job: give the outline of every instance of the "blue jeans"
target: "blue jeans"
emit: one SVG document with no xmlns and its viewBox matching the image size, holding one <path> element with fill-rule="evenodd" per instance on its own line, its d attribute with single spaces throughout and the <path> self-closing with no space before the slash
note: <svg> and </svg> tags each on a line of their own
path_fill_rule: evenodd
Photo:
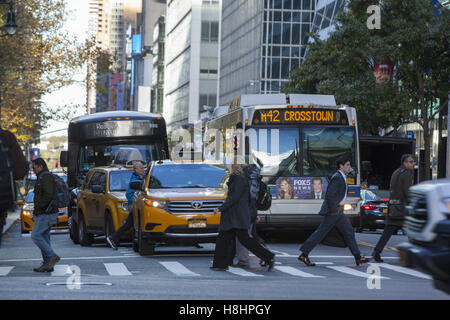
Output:
<svg viewBox="0 0 450 320">
<path fill-rule="evenodd" d="M 55 254 L 51 246 L 50 239 L 50 230 L 52 225 L 56 223 L 58 215 L 58 212 L 53 214 L 42 214 L 34 217 L 34 222 L 35 222 L 34 226 L 32 230 L 31 239 L 35 244 L 41 251 L 44 263 L 52 257 L 56 255 Z"/>
</svg>

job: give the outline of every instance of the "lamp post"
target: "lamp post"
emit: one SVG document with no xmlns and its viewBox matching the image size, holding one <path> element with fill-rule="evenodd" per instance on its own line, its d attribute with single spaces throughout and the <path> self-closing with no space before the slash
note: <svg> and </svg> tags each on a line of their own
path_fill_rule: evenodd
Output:
<svg viewBox="0 0 450 320">
<path fill-rule="evenodd" d="M 0 5 L 9 5 L 9 10 L 7 14 L 7 19 L 5 25 L 1 28 L 5 29 L 6 33 L 6 34 L 0 36 L 2 37 L 6 36 L 13 35 L 15 34 L 17 29 L 17 25 L 15 21 L 15 13 L 13 9 L 13 2 L 9 2 L 1 0 L 0 1 Z"/>
<path fill-rule="evenodd" d="M 15 19 L 15 13 L 13 9 L 13 2 L 9 2 L 1 0 L 0 1 L 0 5 L 9 5 L 9 8 L 5 25 L 1 27 L 1 29 L 5 29 L 6 33 L 1 35 L 0 36 L 1 37 L 10 36 L 15 34 L 17 29 L 17 25 Z M 1 127 L 1 107 L 3 99 L 3 95 L 1 89 L 1 81 L 0 83 L 0 129 Z"/>
</svg>

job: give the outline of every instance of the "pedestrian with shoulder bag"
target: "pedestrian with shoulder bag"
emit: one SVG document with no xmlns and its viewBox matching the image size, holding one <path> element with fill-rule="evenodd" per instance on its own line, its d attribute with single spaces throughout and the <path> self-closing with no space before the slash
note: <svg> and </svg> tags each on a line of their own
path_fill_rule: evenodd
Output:
<svg viewBox="0 0 450 320">
<path fill-rule="evenodd" d="M 386 224 L 383 232 L 372 254 L 373 258 L 376 262 L 382 262 L 381 253 L 391 237 L 394 234 L 403 226 L 404 219 L 407 214 L 406 204 L 408 197 L 408 191 L 413 182 L 413 173 L 415 161 L 413 155 L 409 154 L 404 154 L 401 158 L 401 167 L 394 171 L 391 177 L 390 186 L 391 192 L 388 207 L 388 213 L 386 219 Z"/>
</svg>

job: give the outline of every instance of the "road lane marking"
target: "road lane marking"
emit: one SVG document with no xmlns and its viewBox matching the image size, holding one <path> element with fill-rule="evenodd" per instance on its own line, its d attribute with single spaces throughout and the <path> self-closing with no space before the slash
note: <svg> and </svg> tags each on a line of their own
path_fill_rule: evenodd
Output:
<svg viewBox="0 0 450 320">
<path fill-rule="evenodd" d="M 408 268 L 404 268 L 404 267 L 392 265 L 384 263 L 370 263 L 370 265 L 378 266 L 381 267 L 395 271 L 401 273 L 428 280 L 432 280 L 432 277 L 426 274 Z"/>
<path fill-rule="evenodd" d="M 327 268 L 333 269 L 333 270 L 347 274 L 365 278 L 383 279 L 391 279 L 387 277 L 382 277 L 364 272 L 358 271 L 348 267 L 342 266 L 327 266 Z"/>
<path fill-rule="evenodd" d="M 59 264 L 54 266 L 54 270 L 51 274 L 51 276 L 62 276 L 71 275 L 72 273 L 69 267 L 69 265 L 63 264 Z"/>
<path fill-rule="evenodd" d="M 178 262 L 170 261 L 160 261 L 159 263 L 165 267 L 166 269 L 175 274 L 178 276 L 199 276 L 199 274 L 193 272 L 186 268 L 185 266 Z"/>
<path fill-rule="evenodd" d="M 15 267 L 13 266 L 9 266 L 5 267 L 0 267 L 0 276 L 4 276 L 8 275 L 10 271 Z"/>
<path fill-rule="evenodd" d="M 131 274 L 123 263 L 104 263 L 105 266 L 108 272 L 111 276 L 130 276 L 133 274 Z"/>
<path fill-rule="evenodd" d="M 228 272 L 241 276 L 252 277 L 262 277 L 263 275 L 253 273 L 245 270 L 241 268 L 228 267 Z"/>
<path fill-rule="evenodd" d="M 295 276 L 297 276 L 309 278 L 323 278 L 323 276 L 314 275 L 309 273 L 304 272 L 292 267 L 288 266 L 275 266 L 274 268 L 282 272 Z"/>
</svg>

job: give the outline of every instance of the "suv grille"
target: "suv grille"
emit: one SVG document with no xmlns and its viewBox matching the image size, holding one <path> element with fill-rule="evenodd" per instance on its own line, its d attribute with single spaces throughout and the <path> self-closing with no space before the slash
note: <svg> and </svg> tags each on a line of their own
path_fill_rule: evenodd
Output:
<svg viewBox="0 0 450 320">
<path fill-rule="evenodd" d="M 197 213 L 212 214 L 214 211 L 214 209 L 222 205 L 224 201 L 222 200 L 195 200 L 191 201 L 170 201 L 168 205 L 168 211 L 174 214 Z"/>
<path fill-rule="evenodd" d="M 407 207 L 408 211 L 408 215 L 405 220 L 405 227 L 413 232 L 420 233 L 424 228 L 427 223 L 428 216 L 427 213 L 426 195 L 421 193 L 415 192 L 410 192 L 408 198 L 408 203 Z"/>
</svg>

